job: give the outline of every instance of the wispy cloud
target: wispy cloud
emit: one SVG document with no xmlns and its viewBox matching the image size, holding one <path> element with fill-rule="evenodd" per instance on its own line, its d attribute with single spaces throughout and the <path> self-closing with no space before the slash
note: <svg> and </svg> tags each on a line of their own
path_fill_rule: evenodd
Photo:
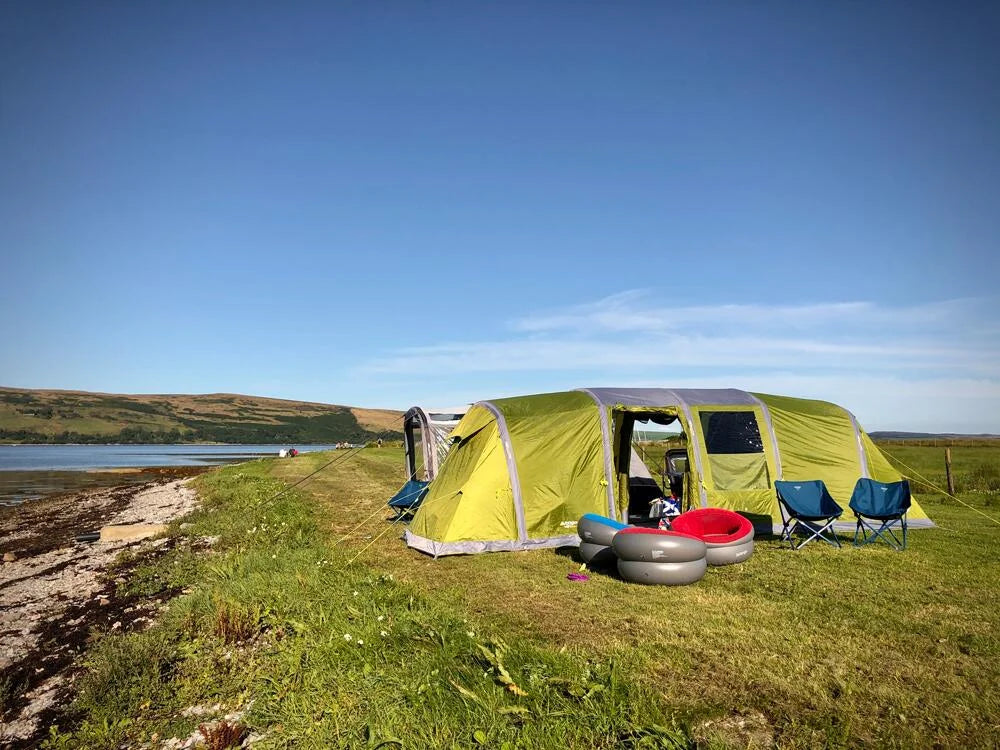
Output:
<svg viewBox="0 0 1000 750">
<path fill-rule="evenodd" d="M 985 322 L 980 329 L 968 322 L 981 302 L 965 300 L 898 308 L 881 307 L 866 301 L 803 306 L 726 305 L 665 307 L 650 304 L 644 292 L 628 292 L 564 310 L 533 314 L 509 322 L 508 335 L 488 340 L 437 343 L 398 350 L 364 364 L 366 372 L 461 372 L 557 370 L 603 371 L 640 367 L 733 367 L 826 368 L 855 371 L 916 369 L 995 375 L 1000 369 L 1000 334 Z"/>
<path fill-rule="evenodd" d="M 983 300 L 960 299 L 897 307 L 882 306 L 869 301 L 852 301 L 804 305 L 758 304 L 673 305 L 655 301 L 647 290 L 631 290 L 606 297 L 595 302 L 552 311 L 540 311 L 512 321 L 512 329 L 527 332 L 577 331 L 638 332 L 653 332 L 721 330 L 752 331 L 765 327 L 771 332 L 808 330 L 820 326 L 832 333 L 842 334 L 861 329 L 930 327 L 940 329 L 975 315 L 985 304 Z M 983 328 L 994 323 L 990 319 L 981 321 Z"/>
<path fill-rule="evenodd" d="M 996 325 L 996 300 L 963 299 L 895 307 L 862 300 L 804 305 L 669 305 L 638 289 L 563 309 L 536 311 L 505 322 L 502 334 L 477 340 L 441 342 L 392 351 L 363 364 L 361 371 L 369 377 L 430 376 L 460 384 L 463 396 L 471 391 L 467 386 L 491 373 L 508 373 L 507 383 L 520 381 L 626 385 L 731 386 L 831 399 L 844 395 L 876 408 L 879 402 L 895 407 L 927 408 L 926 400 L 979 398 L 987 412 L 978 416 L 1000 422 L 1000 332 Z M 514 388 L 510 392 L 530 392 L 529 388 Z"/>
</svg>

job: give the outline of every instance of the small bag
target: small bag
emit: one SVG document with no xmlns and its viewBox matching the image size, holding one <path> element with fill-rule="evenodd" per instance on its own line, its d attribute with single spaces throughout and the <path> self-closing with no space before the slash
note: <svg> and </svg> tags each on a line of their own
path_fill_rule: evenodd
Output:
<svg viewBox="0 0 1000 750">
<path fill-rule="evenodd" d="M 664 498 L 658 498 L 651 502 L 648 517 L 652 520 L 661 518 L 664 514 Z"/>
</svg>

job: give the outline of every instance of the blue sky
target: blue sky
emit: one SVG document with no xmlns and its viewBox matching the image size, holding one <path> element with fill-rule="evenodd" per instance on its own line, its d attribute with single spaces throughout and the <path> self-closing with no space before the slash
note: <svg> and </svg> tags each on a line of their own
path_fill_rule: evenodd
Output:
<svg viewBox="0 0 1000 750">
<path fill-rule="evenodd" d="M 445 403 L 590 385 L 720 385 L 834 400 L 852 409 L 866 427 L 1000 432 L 1000 47 L 1000 7 L 995 4 L 633 3 L 7 3 L 0 6 L 0 289 L 0 384 L 126 392 L 237 392 L 372 406 Z"/>
</svg>

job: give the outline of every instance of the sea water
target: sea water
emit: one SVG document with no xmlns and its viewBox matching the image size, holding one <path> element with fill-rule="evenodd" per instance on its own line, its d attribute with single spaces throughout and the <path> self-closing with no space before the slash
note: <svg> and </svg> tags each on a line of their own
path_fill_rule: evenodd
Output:
<svg viewBox="0 0 1000 750">
<path fill-rule="evenodd" d="M 109 445 L 0 445 L 0 505 L 13 505 L 54 493 L 149 480 L 150 476 L 137 472 L 124 473 L 120 470 L 150 467 L 204 466 L 238 462 L 264 457 L 276 457 L 281 449 L 291 447 L 287 445 Z M 294 445 L 301 452 L 329 450 L 337 446 L 325 445 Z"/>
</svg>

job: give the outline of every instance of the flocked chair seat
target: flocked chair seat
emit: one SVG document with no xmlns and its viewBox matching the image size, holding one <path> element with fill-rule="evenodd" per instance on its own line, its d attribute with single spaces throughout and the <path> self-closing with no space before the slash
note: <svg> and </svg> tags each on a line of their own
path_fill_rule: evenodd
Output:
<svg viewBox="0 0 1000 750">
<path fill-rule="evenodd" d="M 754 548 L 754 529 L 750 520 L 736 512 L 720 508 L 700 508 L 688 511 L 677 517 L 670 525 L 673 530 L 701 539 L 707 546 L 707 564 L 714 566 L 730 565 L 736 563 L 743 562 L 751 556 Z"/>
</svg>

